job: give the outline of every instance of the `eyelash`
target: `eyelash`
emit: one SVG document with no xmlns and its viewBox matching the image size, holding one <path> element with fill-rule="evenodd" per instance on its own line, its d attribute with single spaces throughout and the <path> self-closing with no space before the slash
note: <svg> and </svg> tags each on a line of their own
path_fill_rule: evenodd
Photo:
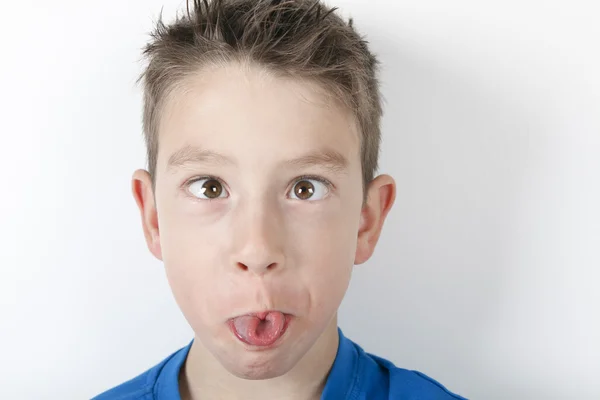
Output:
<svg viewBox="0 0 600 400">
<path fill-rule="evenodd" d="M 291 187 L 293 188 L 296 183 L 306 180 L 314 180 L 319 182 L 327 186 L 328 190 L 332 190 L 335 189 L 335 185 L 328 180 L 319 176 L 311 175 L 303 175 L 293 179 Z M 198 181 L 205 180 L 215 180 L 225 187 L 226 186 L 221 179 L 214 176 L 200 176 L 198 177 L 192 178 L 185 182 L 183 186 L 187 189 L 190 185 Z M 206 199 L 195 199 L 202 201 L 213 201 L 218 199 L 213 199 L 210 198 Z"/>
</svg>

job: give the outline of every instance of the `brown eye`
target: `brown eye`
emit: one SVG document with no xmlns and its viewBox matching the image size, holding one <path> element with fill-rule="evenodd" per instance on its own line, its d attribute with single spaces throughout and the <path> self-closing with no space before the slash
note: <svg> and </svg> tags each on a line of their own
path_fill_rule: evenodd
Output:
<svg viewBox="0 0 600 400">
<path fill-rule="evenodd" d="M 308 178 L 300 178 L 293 186 L 289 195 L 292 199 L 303 200 L 312 202 L 324 199 L 329 193 L 333 185 L 326 180 L 319 178 Z"/>
<path fill-rule="evenodd" d="M 201 198 L 215 199 L 221 197 L 226 193 L 222 184 L 218 180 L 210 178 L 211 179 L 200 179 L 191 183 L 190 186 L 190 190 L 196 197 Z"/>
<path fill-rule="evenodd" d="M 306 200 L 312 197 L 315 192 L 315 187 L 311 182 L 306 180 L 302 180 L 295 184 L 293 188 L 294 194 L 297 198 L 302 200 Z"/>
</svg>

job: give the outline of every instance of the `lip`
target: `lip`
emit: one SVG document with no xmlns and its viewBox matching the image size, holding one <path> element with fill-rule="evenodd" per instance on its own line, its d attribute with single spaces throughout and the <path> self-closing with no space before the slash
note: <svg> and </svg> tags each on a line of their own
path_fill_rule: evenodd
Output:
<svg viewBox="0 0 600 400">
<path fill-rule="evenodd" d="M 285 320 L 280 336 L 272 343 L 263 346 L 250 344 L 244 340 L 235 327 L 233 321 L 235 317 L 231 318 L 226 322 L 235 337 L 245 346 L 247 350 L 258 351 L 262 351 L 276 348 L 281 344 L 287 335 L 288 329 L 290 324 L 293 320 L 293 315 L 282 312 L 284 314 Z M 250 316 L 263 317 L 260 319 L 264 319 L 264 316 L 270 312 L 281 312 L 277 310 L 267 310 L 269 311 L 252 312 L 244 314 L 238 316 L 244 316 L 248 315 Z"/>
</svg>

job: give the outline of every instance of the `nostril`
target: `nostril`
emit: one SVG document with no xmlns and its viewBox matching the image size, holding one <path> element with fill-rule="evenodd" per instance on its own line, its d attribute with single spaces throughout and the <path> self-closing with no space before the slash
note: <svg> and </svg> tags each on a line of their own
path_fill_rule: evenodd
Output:
<svg viewBox="0 0 600 400">
<path fill-rule="evenodd" d="M 257 273 L 260 271 L 263 273 L 277 268 L 278 264 L 276 263 L 272 263 L 268 265 L 265 268 L 264 264 L 260 268 L 259 266 L 255 267 L 250 267 L 244 263 L 238 262 L 237 265 L 238 269 L 245 272 L 250 270 L 251 269 Z"/>
</svg>

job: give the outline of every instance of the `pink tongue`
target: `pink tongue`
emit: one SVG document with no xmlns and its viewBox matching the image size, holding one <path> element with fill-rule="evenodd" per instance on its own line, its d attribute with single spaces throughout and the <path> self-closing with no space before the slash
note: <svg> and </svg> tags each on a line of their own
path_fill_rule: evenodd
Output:
<svg viewBox="0 0 600 400">
<path fill-rule="evenodd" d="M 284 314 L 280 312 L 270 312 L 265 315 L 248 315 L 237 317 L 233 320 L 234 327 L 241 338 L 246 342 L 252 345 L 261 346 L 266 346 L 275 342 L 280 336 L 284 326 L 285 318 Z"/>
</svg>

